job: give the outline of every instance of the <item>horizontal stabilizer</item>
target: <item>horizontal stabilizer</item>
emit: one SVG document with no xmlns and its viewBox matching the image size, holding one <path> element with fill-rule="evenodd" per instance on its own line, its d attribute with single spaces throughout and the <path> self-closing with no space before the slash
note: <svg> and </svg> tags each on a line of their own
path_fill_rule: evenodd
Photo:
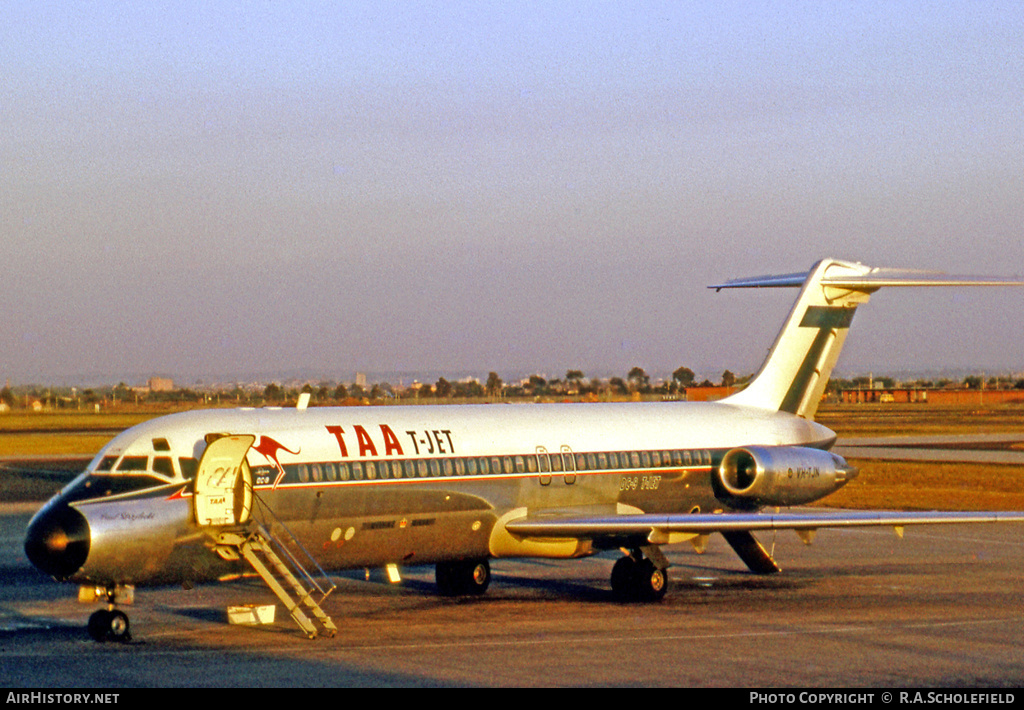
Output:
<svg viewBox="0 0 1024 710">
<path fill-rule="evenodd" d="M 1024 286 L 1024 280 L 1017 278 L 1010 279 L 1001 277 L 950 275 L 942 272 L 918 270 L 874 268 L 861 275 L 844 273 L 835 275 L 828 274 L 821 278 L 819 283 L 823 286 L 869 292 L 885 287 L 991 286 Z M 811 274 L 807 272 L 793 274 L 750 277 L 734 279 L 707 287 L 717 291 L 730 288 L 796 288 L 804 285 Z"/>
</svg>

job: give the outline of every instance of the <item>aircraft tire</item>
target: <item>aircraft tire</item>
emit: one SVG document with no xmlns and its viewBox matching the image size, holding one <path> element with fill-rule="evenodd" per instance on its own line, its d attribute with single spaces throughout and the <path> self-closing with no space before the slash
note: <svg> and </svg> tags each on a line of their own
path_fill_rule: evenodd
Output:
<svg viewBox="0 0 1024 710">
<path fill-rule="evenodd" d="M 620 600 L 625 601 L 631 601 L 635 596 L 636 588 L 635 579 L 637 567 L 637 562 L 630 556 L 625 556 L 618 559 L 614 564 L 611 575 L 611 585 L 614 596 Z"/>
<path fill-rule="evenodd" d="M 101 643 L 107 641 L 107 630 L 109 626 L 110 612 L 105 609 L 100 609 L 93 613 L 89 618 L 87 628 L 89 635 L 93 640 Z"/>
<path fill-rule="evenodd" d="M 439 592 L 445 596 L 480 595 L 484 593 L 489 586 L 491 575 L 488 560 L 462 560 L 464 561 L 444 562 L 436 564 L 436 580 Z"/>
<path fill-rule="evenodd" d="M 635 578 L 637 597 L 644 601 L 658 601 L 664 598 L 668 587 L 668 579 L 666 570 L 657 566 L 648 559 L 644 559 L 637 566 Z"/>
<path fill-rule="evenodd" d="M 110 612 L 111 617 L 108 625 L 107 636 L 108 640 L 116 642 L 125 643 L 131 642 L 130 625 L 127 615 L 118 610 Z"/>
<path fill-rule="evenodd" d="M 87 627 L 90 637 L 97 642 L 115 642 L 126 643 L 131 640 L 130 625 L 127 615 L 118 610 L 99 609 L 90 616 Z"/>
<path fill-rule="evenodd" d="M 611 574 L 611 584 L 613 593 L 620 601 L 660 601 L 667 593 L 668 581 L 666 570 L 657 566 L 647 558 L 637 560 L 631 556 L 625 556 L 616 561 Z"/>
</svg>

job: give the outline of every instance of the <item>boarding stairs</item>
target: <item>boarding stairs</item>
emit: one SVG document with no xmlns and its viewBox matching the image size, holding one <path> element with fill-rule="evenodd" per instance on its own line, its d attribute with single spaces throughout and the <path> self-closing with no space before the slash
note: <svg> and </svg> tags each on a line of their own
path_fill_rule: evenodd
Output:
<svg viewBox="0 0 1024 710">
<path fill-rule="evenodd" d="M 265 525 L 255 519 L 251 519 L 239 529 L 225 529 L 220 531 L 217 537 L 217 545 L 236 550 L 244 558 L 284 605 L 297 624 L 309 638 L 316 638 L 320 632 L 320 626 L 327 637 L 334 637 L 338 628 L 320 606 L 336 587 L 285 526 L 280 522 L 275 526 L 292 539 L 291 543 L 301 549 L 319 572 L 320 580 L 315 579 L 281 540 L 273 535 Z M 273 516 L 268 507 L 262 505 L 264 514 Z"/>
</svg>

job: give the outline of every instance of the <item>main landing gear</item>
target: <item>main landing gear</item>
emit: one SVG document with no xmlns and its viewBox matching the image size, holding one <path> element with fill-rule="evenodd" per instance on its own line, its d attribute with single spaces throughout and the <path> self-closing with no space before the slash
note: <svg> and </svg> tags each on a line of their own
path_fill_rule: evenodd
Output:
<svg viewBox="0 0 1024 710">
<path fill-rule="evenodd" d="M 480 595 L 487 591 L 491 578 L 491 574 L 488 560 L 465 560 L 436 563 L 436 580 L 439 592 L 445 596 Z"/>
<path fill-rule="evenodd" d="M 125 613 L 114 608 L 98 610 L 91 615 L 88 622 L 88 633 L 96 642 L 114 642 L 127 643 L 131 640 L 129 619 Z"/>
<path fill-rule="evenodd" d="M 667 564 L 659 550 L 652 554 L 656 561 L 644 556 L 640 549 L 634 549 L 630 553 L 616 561 L 611 574 L 611 587 L 616 598 L 622 601 L 658 601 L 664 597 L 668 589 Z"/>
</svg>

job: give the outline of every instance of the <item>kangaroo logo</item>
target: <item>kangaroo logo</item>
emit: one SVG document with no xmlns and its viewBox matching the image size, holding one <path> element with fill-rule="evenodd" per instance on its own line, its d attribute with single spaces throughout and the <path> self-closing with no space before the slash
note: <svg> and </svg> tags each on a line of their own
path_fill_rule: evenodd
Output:
<svg viewBox="0 0 1024 710">
<path fill-rule="evenodd" d="M 286 474 L 278 459 L 278 452 L 282 450 L 293 455 L 300 454 L 301 448 L 297 451 L 292 451 L 272 438 L 264 435 L 261 435 L 259 444 L 252 447 L 253 450 L 263 455 L 267 460 L 273 464 L 278 473 L 273 485 L 275 489 Z"/>
</svg>

